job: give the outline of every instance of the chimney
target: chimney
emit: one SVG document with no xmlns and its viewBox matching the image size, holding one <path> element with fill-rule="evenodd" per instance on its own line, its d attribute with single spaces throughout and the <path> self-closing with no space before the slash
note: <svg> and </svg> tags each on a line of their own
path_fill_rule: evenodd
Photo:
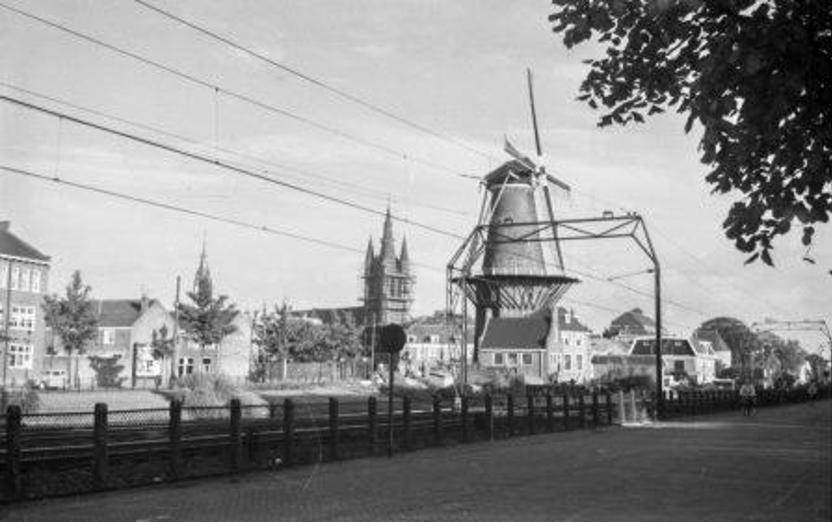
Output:
<svg viewBox="0 0 832 522">
<path fill-rule="evenodd" d="M 146 294 L 143 293 L 141 297 L 140 312 L 142 315 L 146 312 L 149 307 L 150 301 Z"/>
</svg>

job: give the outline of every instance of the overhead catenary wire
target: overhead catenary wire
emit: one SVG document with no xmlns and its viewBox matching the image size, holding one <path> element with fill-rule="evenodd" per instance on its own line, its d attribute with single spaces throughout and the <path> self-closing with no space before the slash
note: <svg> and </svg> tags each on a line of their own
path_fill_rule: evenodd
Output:
<svg viewBox="0 0 832 522">
<path fill-rule="evenodd" d="M 281 115 L 322 131 L 329 133 L 358 144 L 378 150 L 399 159 L 408 160 L 436 170 L 450 173 L 462 178 L 479 180 L 479 177 L 464 172 L 390 147 L 347 132 L 306 117 L 299 114 L 238 92 L 227 89 L 216 84 L 149 58 L 140 55 L 68 27 L 64 25 L 27 12 L 0 2 L 0 7 L 14 13 L 107 49 L 120 55 L 140 62 L 194 84 L 222 94 L 274 114 Z"/>
<path fill-rule="evenodd" d="M 213 159 L 203 155 L 187 151 L 153 140 L 124 131 L 112 128 L 4 95 L 0 95 L 0 100 L 40 113 L 117 136 L 224 169 L 237 174 L 250 177 L 323 199 L 335 203 L 376 215 L 385 216 L 384 212 L 341 198 L 323 193 L 294 184 L 279 180 L 264 174 L 226 163 L 217 159 Z M 464 239 L 464 236 L 429 225 L 391 214 L 392 219 L 454 239 Z M 642 292 L 616 281 L 610 281 L 593 276 L 589 276 L 597 280 L 625 288 L 642 295 L 649 296 L 647 292 Z M 694 310 L 667 299 L 668 304 L 693 311 Z M 705 312 L 697 312 L 704 316 Z"/>
<path fill-rule="evenodd" d="M 135 0 L 136 3 L 167 18 L 203 34 L 280 70 L 327 91 L 341 98 L 423 133 L 453 144 L 485 158 L 491 159 L 495 158 L 491 154 L 481 151 L 462 141 L 396 114 L 389 110 L 339 88 L 333 86 L 326 82 L 276 60 L 260 52 L 254 50 L 182 17 L 143 0 Z"/>
<path fill-rule="evenodd" d="M 331 241 L 317 238 L 265 225 L 258 225 L 233 218 L 226 217 L 180 206 L 140 197 L 82 183 L 63 179 L 57 176 L 51 176 L 7 165 L 0 165 L 1 170 L 14 174 L 47 182 L 51 182 L 132 202 L 215 221 L 236 226 L 292 238 L 307 242 L 355 253 L 364 253 L 360 249 Z"/>
<path fill-rule="evenodd" d="M 0 95 L 0 100 L 30 110 L 56 118 L 62 118 L 66 121 L 85 127 L 90 128 L 175 154 L 197 161 L 218 167 L 234 173 L 276 185 L 344 206 L 375 215 L 385 216 L 385 212 L 359 204 L 349 200 L 327 194 L 292 183 L 277 179 L 268 175 L 245 168 L 233 165 L 217 159 L 193 152 L 188 151 L 148 138 L 72 116 L 68 114 L 53 110 L 4 95 Z M 391 214 L 392 219 L 412 226 L 457 239 L 464 239 L 461 235 L 443 230 L 436 227 Z"/>
<path fill-rule="evenodd" d="M 80 105 L 15 85 L 0 80 L 0 86 L 66 107 L 157 134 L 178 140 L 191 145 L 201 147 L 207 150 L 213 148 L 227 155 L 236 157 L 277 168 L 282 170 L 317 179 L 361 193 L 378 200 L 389 201 L 391 193 L 383 191 L 371 189 L 355 183 L 351 183 L 344 180 L 332 178 L 319 173 L 277 162 L 273 160 L 234 150 L 220 146 L 216 147 L 164 129 L 127 119 L 108 113 Z M 445 212 L 462 216 L 468 216 L 468 213 L 459 210 L 423 202 L 408 202 L 411 206 L 421 207 Z"/>
</svg>

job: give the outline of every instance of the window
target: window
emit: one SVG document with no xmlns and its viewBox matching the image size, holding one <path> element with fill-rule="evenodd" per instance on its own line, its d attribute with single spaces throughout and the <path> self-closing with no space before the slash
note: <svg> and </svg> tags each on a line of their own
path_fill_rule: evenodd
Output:
<svg viewBox="0 0 832 522">
<path fill-rule="evenodd" d="M 0 289 L 5 289 L 7 284 L 8 276 L 8 272 L 9 264 L 4 262 L 0 262 Z"/>
<path fill-rule="evenodd" d="M 12 343 L 9 346 L 9 367 L 20 369 L 31 369 L 32 365 L 32 344 Z"/>
<path fill-rule="evenodd" d="M 41 272 L 37 269 L 33 269 L 31 273 L 31 291 L 38 294 L 41 290 Z"/>
<path fill-rule="evenodd" d="M 581 346 L 582 344 L 582 340 L 579 336 L 577 339 L 576 337 L 576 346 Z"/>
<path fill-rule="evenodd" d="M 30 291 L 30 283 L 31 273 L 29 269 L 21 269 L 20 274 L 19 289 L 23 291 Z"/>
<path fill-rule="evenodd" d="M 203 358 L 202 361 L 203 371 L 208 374 L 211 370 L 211 365 L 212 359 L 210 358 Z"/>
<path fill-rule="evenodd" d="M 571 355 L 569 354 L 565 354 L 564 357 L 564 369 L 567 370 L 571 370 Z"/>
<path fill-rule="evenodd" d="M 407 342 L 410 343 L 415 343 L 417 340 L 416 336 L 412 335 L 408 335 Z"/>
<path fill-rule="evenodd" d="M 494 353 L 494 364 L 497 365 L 504 365 L 505 363 L 504 353 Z"/>
<path fill-rule="evenodd" d="M 516 353 L 511 353 L 508 355 L 508 359 L 509 365 L 516 366 L 518 363 L 518 354 Z"/>
<path fill-rule="evenodd" d="M 525 353 L 523 354 L 522 355 L 522 361 L 524 365 L 529 365 L 533 364 L 533 360 L 532 355 L 531 353 Z"/>
<path fill-rule="evenodd" d="M 111 328 L 102 328 L 102 345 L 115 345 L 115 329 Z"/>
<path fill-rule="evenodd" d="M 567 346 L 571 345 L 570 344 L 570 340 L 569 337 L 565 336 L 563 340 L 564 344 Z"/>
<path fill-rule="evenodd" d="M 193 358 L 179 358 L 178 375 L 180 376 L 193 374 L 194 362 Z"/>
<path fill-rule="evenodd" d="M 583 364 L 583 359 L 582 354 L 578 354 L 577 356 L 576 354 L 576 364 L 577 370 L 582 370 Z"/>
<path fill-rule="evenodd" d="M 11 328 L 21 329 L 30 331 L 34 330 L 36 310 L 36 307 L 32 306 L 12 306 L 10 317 L 9 326 Z"/>
<path fill-rule="evenodd" d="M 19 285 L 20 271 L 19 267 L 12 266 L 11 271 L 11 290 L 19 290 Z"/>
<path fill-rule="evenodd" d="M 677 372 L 684 372 L 685 370 L 684 361 L 680 360 L 676 360 L 675 362 L 674 360 L 674 371 Z"/>
</svg>

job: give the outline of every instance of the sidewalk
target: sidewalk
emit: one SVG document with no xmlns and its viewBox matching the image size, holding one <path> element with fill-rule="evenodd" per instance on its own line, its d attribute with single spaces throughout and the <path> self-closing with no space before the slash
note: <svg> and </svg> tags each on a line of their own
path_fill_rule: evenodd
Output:
<svg viewBox="0 0 832 522">
<path fill-rule="evenodd" d="M 657 521 L 716 520 L 829 521 L 832 513 L 832 400 L 811 407 L 805 404 L 761 410 L 756 417 L 745 418 L 733 413 L 699 417 L 686 421 L 647 426 L 554 434 L 410 453 L 388 459 L 376 458 L 185 483 L 6 507 L 2 521 L 202 521 L 317 520 L 452 520 Z"/>
</svg>

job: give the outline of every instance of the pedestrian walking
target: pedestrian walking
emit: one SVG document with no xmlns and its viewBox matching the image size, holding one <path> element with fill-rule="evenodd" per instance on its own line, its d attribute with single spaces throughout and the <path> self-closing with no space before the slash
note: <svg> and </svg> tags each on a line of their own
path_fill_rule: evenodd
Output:
<svg viewBox="0 0 832 522">
<path fill-rule="evenodd" d="M 756 391 L 754 385 L 749 381 L 745 381 L 739 391 L 742 410 L 744 416 L 749 416 L 753 414 L 756 397 Z"/>
<path fill-rule="evenodd" d="M 816 382 L 813 379 L 809 384 L 807 391 L 808 394 L 809 404 L 813 407 L 817 396 L 818 390 Z"/>
</svg>

